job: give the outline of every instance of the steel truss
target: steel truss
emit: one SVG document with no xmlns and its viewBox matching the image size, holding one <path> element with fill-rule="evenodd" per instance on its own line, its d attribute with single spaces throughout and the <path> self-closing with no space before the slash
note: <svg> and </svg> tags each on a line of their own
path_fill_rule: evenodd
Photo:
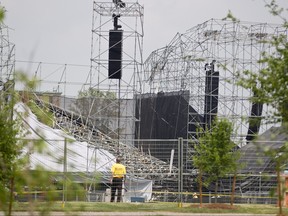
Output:
<svg viewBox="0 0 288 216">
<path fill-rule="evenodd" d="M 258 71 L 266 66 L 258 62 L 263 52 L 271 53 L 275 50 L 269 44 L 263 42 L 283 34 L 288 36 L 287 29 L 279 25 L 273 25 L 265 23 L 248 23 L 211 19 L 188 30 L 182 34 L 177 34 L 167 46 L 153 51 L 143 65 L 142 55 L 143 49 L 143 38 L 144 34 L 143 25 L 144 8 L 137 3 L 128 3 L 122 8 L 111 2 L 94 2 L 93 10 L 91 53 L 91 70 L 84 87 L 92 87 L 104 91 L 112 92 L 119 96 L 121 115 L 119 120 L 122 128 L 126 128 L 125 133 L 120 134 L 120 142 L 101 132 L 93 123 L 91 116 L 82 116 L 58 107 L 52 104 L 47 105 L 56 117 L 55 126 L 69 132 L 79 141 L 85 141 L 90 144 L 92 148 L 104 149 L 115 155 L 119 154 L 118 149 L 120 145 L 128 172 L 133 173 L 137 176 L 155 180 L 160 178 L 173 179 L 171 185 L 175 183 L 178 170 L 166 163 L 148 154 L 143 154 L 139 149 L 124 141 L 134 139 L 135 105 L 127 105 L 125 101 L 137 101 L 131 100 L 136 95 L 147 92 L 151 93 L 181 91 L 190 91 L 189 103 L 199 115 L 204 115 L 205 81 L 205 65 L 215 61 L 215 70 L 219 72 L 218 116 L 227 117 L 232 120 L 238 130 L 233 137 L 239 145 L 246 143 L 245 137 L 249 126 L 244 119 L 250 116 L 252 104 L 249 102 L 250 92 L 236 85 L 236 73 L 247 70 Z M 120 15 L 119 22 L 123 29 L 123 62 L 122 67 L 123 77 L 120 81 L 108 78 L 108 72 L 109 30 L 113 28 L 113 14 Z M 9 80 L 13 74 L 15 62 L 14 57 L 14 45 L 8 42 L 8 34 L 3 33 L 7 28 L 1 24 L 0 28 L 1 32 L 1 82 Z M 188 124 L 196 126 L 197 122 L 193 117 L 195 113 L 188 113 L 191 117 Z M 267 129 L 263 123 L 260 130 L 263 131 Z M 188 149 L 190 155 L 194 154 L 192 149 Z M 194 132 L 188 131 L 192 136 Z"/>
<path fill-rule="evenodd" d="M 98 89 L 115 93 L 120 101 L 119 104 L 121 112 L 117 119 L 112 120 L 116 126 L 115 121 L 120 121 L 120 128 L 125 128 L 125 130 L 117 131 L 115 126 L 115 133 L 119 133 L 120 139 L 133 139 L 135 116 L 134 118 L 135 109 L 133 105 L 131 107 L 131 101 L 136 93 L 140 91 L 138 83 L 140 82 L 140 74 L 143 69 L 143 58 L 142 60 L 144 28 L 143 30 L 144 8 L 139 3 L 125 2 L 125 8 L 115 4 L 111 2 L 94 2 L 93 8 L 93 12 L 91 56 L 91 69 L 89 86 Z M 113 22 L 116 15 L 118 18 L 117 22 L 123 32 L 123 38 L 122 42 L 123 46 L 122 51 L 122 79 L 108 79 L 108 65 L 109 59 L 108 55 L 109 49 L 109 30 L 113 30 Z"/>
<path fill-rule="evenodd" d="M 14 79 L 15 59 L 15 45 L 9 41 L 9 28 L 2 21 L 0 24 L 0 92 L 3 92 L 11 90 L 15 87 L 13 83 Z"/>
<path fill-rule="evenodd" d="M 234 135 L 234 139 L 240 145 L 246 143 L 245 137 L 248 130 L 248 123 L 244 119 L 250 116 L 252 104 L 249 102 L 250 92 L 236 85 L 236 73 L 247 70 L 256 71 L 263 69 L 266 66 L 258 61 L 261 60 L 263 52 L 272 53 L 274 50 L 269 43 L 262 43 L 280 35 L 287 35 L 287 29 L 279 25 L 275 25 L 264 23 L 250 23 L 211 19 L 188 30 L 182 34 L 178 33 L 167 46 L 153 51 L 144 63 L 144 71 L 145 89 L 153 93 L 161 92 L 184 91 L 188 90 L 190 93 L 189 105 L 193 107 L 196 112 L 202 116 L 204 115 L 205 81 L 205 65 L 210 64 L 215 62 L 215 71 L 219 71 L 218 117 L 228 117 L 235 125 L 238 130 Z M 196 126 L 197 123 L 193 117 L 196 113 L 189 113 L 190 117 L 189 124 Z M 262 132 L 268 128 L 263 123 L 259 131 Z M 266 115 L 267 108 L 264 107 L 263 114 Z M 187 133 L 193 136 L 193 132 L 189 131 Z"/>
<path fill-rule="evenodd" d="M 170 178 L 174 179 L 177 175 L 177 169 L 173 166 L 150 155 L 144 153 L 140 151 L 140 149 L 130 145 L 121 140 L 120 141 L 121 154 L 119 155 L 117 151 L 118 147 L 118 140 L 113 139 L 100 131 L 94 124 L 94 120 L 82 116 L 72 112 L 66 110 L 49 103 L 45 103 L 41 100 L 37 99 L 36 104 L 41 108 L 47 108 L 54 114 L 55 118 L 55 123 L 54 127 L 68 132 L 70 134 L 78 141 L 83 142 L 87 142 L 90 148 L 93 148 L 105 150 L 109 152 L 113 155 L 117 155 L 122 157 L 127 169 L 127 173 L 132 176 L 156 180 L 162 180 L 162 178 L 168 179 Z"/>
</svg>

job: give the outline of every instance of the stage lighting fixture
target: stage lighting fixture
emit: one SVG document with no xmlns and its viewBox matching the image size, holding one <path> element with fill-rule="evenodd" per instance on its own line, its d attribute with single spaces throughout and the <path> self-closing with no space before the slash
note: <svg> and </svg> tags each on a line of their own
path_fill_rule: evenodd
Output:
<svg viewBox="0 0 288 216">
<path fill-rule="evenodd" d="M 118 18 L 120 18 L 120 15 L 117 15 L 113 13 L 112 18 L 113 16 L 114 22 L 114 30 L 117 30 L 123 26 L 119 25 L 118 24 Z"/>
<path fill-rule="evenodd" d="M 123 8 L 127 5 L 125 3 L 120 0 L 113 0 L 113 2 L 116 6 L 117 7 Z"/>
</svg>

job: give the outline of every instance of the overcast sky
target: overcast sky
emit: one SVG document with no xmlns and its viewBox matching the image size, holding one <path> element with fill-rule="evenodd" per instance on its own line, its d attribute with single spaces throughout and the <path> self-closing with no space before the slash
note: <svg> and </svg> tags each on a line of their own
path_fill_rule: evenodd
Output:
<svg viewBox="0 0 288 216">
<path fill-rule="evenodd" d="M 16 61 L 29 61 L 68 64 L 90 65 L 91 41 L 91 37 L 93 6 L 93 0 L 0 0 L 1 4 L 6 8 L 7 12 L 5 22 L 11 29 L 10 34 L 10 41 L 16 44 Z M 225 17 L 230 9 L 234 16 L 243 21 L 275 23 L 281 24 L 280 19 L 273 17 L 268 11 L 263 0 L 138 0 L 139 3 L 144 6 L 144 61 L 153 50 L 164 46 L 170 42 L 177 32 L 183 33 L 188 29 L 204 22 L 212 18 L 221 19 Z M 288 0 L 279 0 L 277 1 L 283 8 L 288 8 Z M 126 0 L 130 2 L 134 2 L 137 0 Z"/>
</svg>

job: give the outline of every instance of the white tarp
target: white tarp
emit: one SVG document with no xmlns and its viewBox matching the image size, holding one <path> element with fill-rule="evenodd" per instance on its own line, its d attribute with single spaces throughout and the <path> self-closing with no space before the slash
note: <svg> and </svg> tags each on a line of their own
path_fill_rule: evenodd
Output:
<svg viewBox="0 0 288 216">
<path fill-rule="evenodd" d="M 153 181 L 151 180 L 144 179 L 140 178 L 136 178 L 132 177 L 132 178 L 128 175 L 123 186 L 122 194 L 124 195 L 123 198 L 123 202 L 130 202 L 132 197 L 139 197 L 144 198 L 145 202 L 151 200 L 152 196 L 152 185 Z M 108 202 L 110 201 L 110 176 L 106 174 L 107 175 L 101 176 L 103 177 L 102 181 L 107 185 L 107 188 L 105 196 L 106 196 L 105 201 Z"/>
<path fill-rule="evenodd" d="M 45 147 L 41 153 L 38 152 L 33 149 L 26 149 L 32 153 L 30 158 L 31 162 L 31 169 L 35 169 L 37 165 L 43 166 L 46 170 L 60 172 L 64 171 L 64 165 L 63 160 L 64 156 L 65 140 L 66 138 L 67 164 L 67 172 L 84 172 L 109 171 L 115 159 L 113 155 L 102 149 L 93 148 L 85 142 L 77 142 L 74 137 L 68 135 L 61 130 L 52 128 L 38 121 L 36 116 L 22 103 L 18 103 L 16 106 L 16 111 L 23 117 L 23 121 L 25 121 L 28 132 L 24 139 L 33 140 L 45 140 Z"/>
<path fill-rule="evenodd" d="M 108 184 L 111 173 L 110 171 L 111 167 L 115 161 L 115 156 L 111 154 L 107 151 L 102 149 L 93 148 L 85 142 L 77 142 L 74 137 L 70 136 L 61 130 L 52 128 L 38 121 L 36 116 L 32 113 L 30 109 L 22 103 L 18 103 L 15 108 L 16 112 L 21 115 L 28 133 L 25 135 L 25 139 L 32 140 L 44 140 L 45 146 L 41 153 L 32 148 L 29 149 L 29 145 L 25 152 L 30 152 L 30 169 L 35 169 L 38 165 L 42 166 L 45 170 L 56 172 L 64 172 L 64 167 L 63 158 L 64 160 L 65 138 L 66 140 L 67 161 L 66 172 L 72 172 L 92 173 L 101 172 L 103 175 L 103 182 L 109 188 Z M 152 180 L 129 178 L 129 173 L 126 174 L 128 175 L 125 186 L 124 201 L 130 201 L 132 197 L 143 197 L 146 201 L 151 199 L 152 193 Z"/>
<path fill-rule="evenodd" d="M 128 191 L 124 192 L 124 201 L 128 202 L 132 200 L 130 199 L 133 197 L 139 197 L 144 198 L 145 201 L 147 201 L 151 200 L 152 196 L 152 180 L 140 179 L 127 179 L 125 183 L 125 188 Z"/>
</svg>

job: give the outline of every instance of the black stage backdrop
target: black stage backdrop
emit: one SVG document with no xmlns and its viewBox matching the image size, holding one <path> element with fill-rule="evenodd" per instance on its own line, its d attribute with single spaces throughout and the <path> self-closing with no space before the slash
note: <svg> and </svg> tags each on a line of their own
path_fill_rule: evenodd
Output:
<svg viewBox="0 0 288 216">
<path fill-rule="evenodd" d="M 171 92 L 167 93 L 161 92 L 157 94 L 144 94 L 138 97 L 136 105 L 136 111 L 141 110 L 140 113 L 136 112 L 136 117 L 140 121 L 136 121 L 135 128 L 136 129 L 135 134 L 135 139 L 177 139 L 180 137 L 187 139 L 188 112 L 189 106 L 189 91 L 180 91 L 176 92 Z"/>
</svg>

